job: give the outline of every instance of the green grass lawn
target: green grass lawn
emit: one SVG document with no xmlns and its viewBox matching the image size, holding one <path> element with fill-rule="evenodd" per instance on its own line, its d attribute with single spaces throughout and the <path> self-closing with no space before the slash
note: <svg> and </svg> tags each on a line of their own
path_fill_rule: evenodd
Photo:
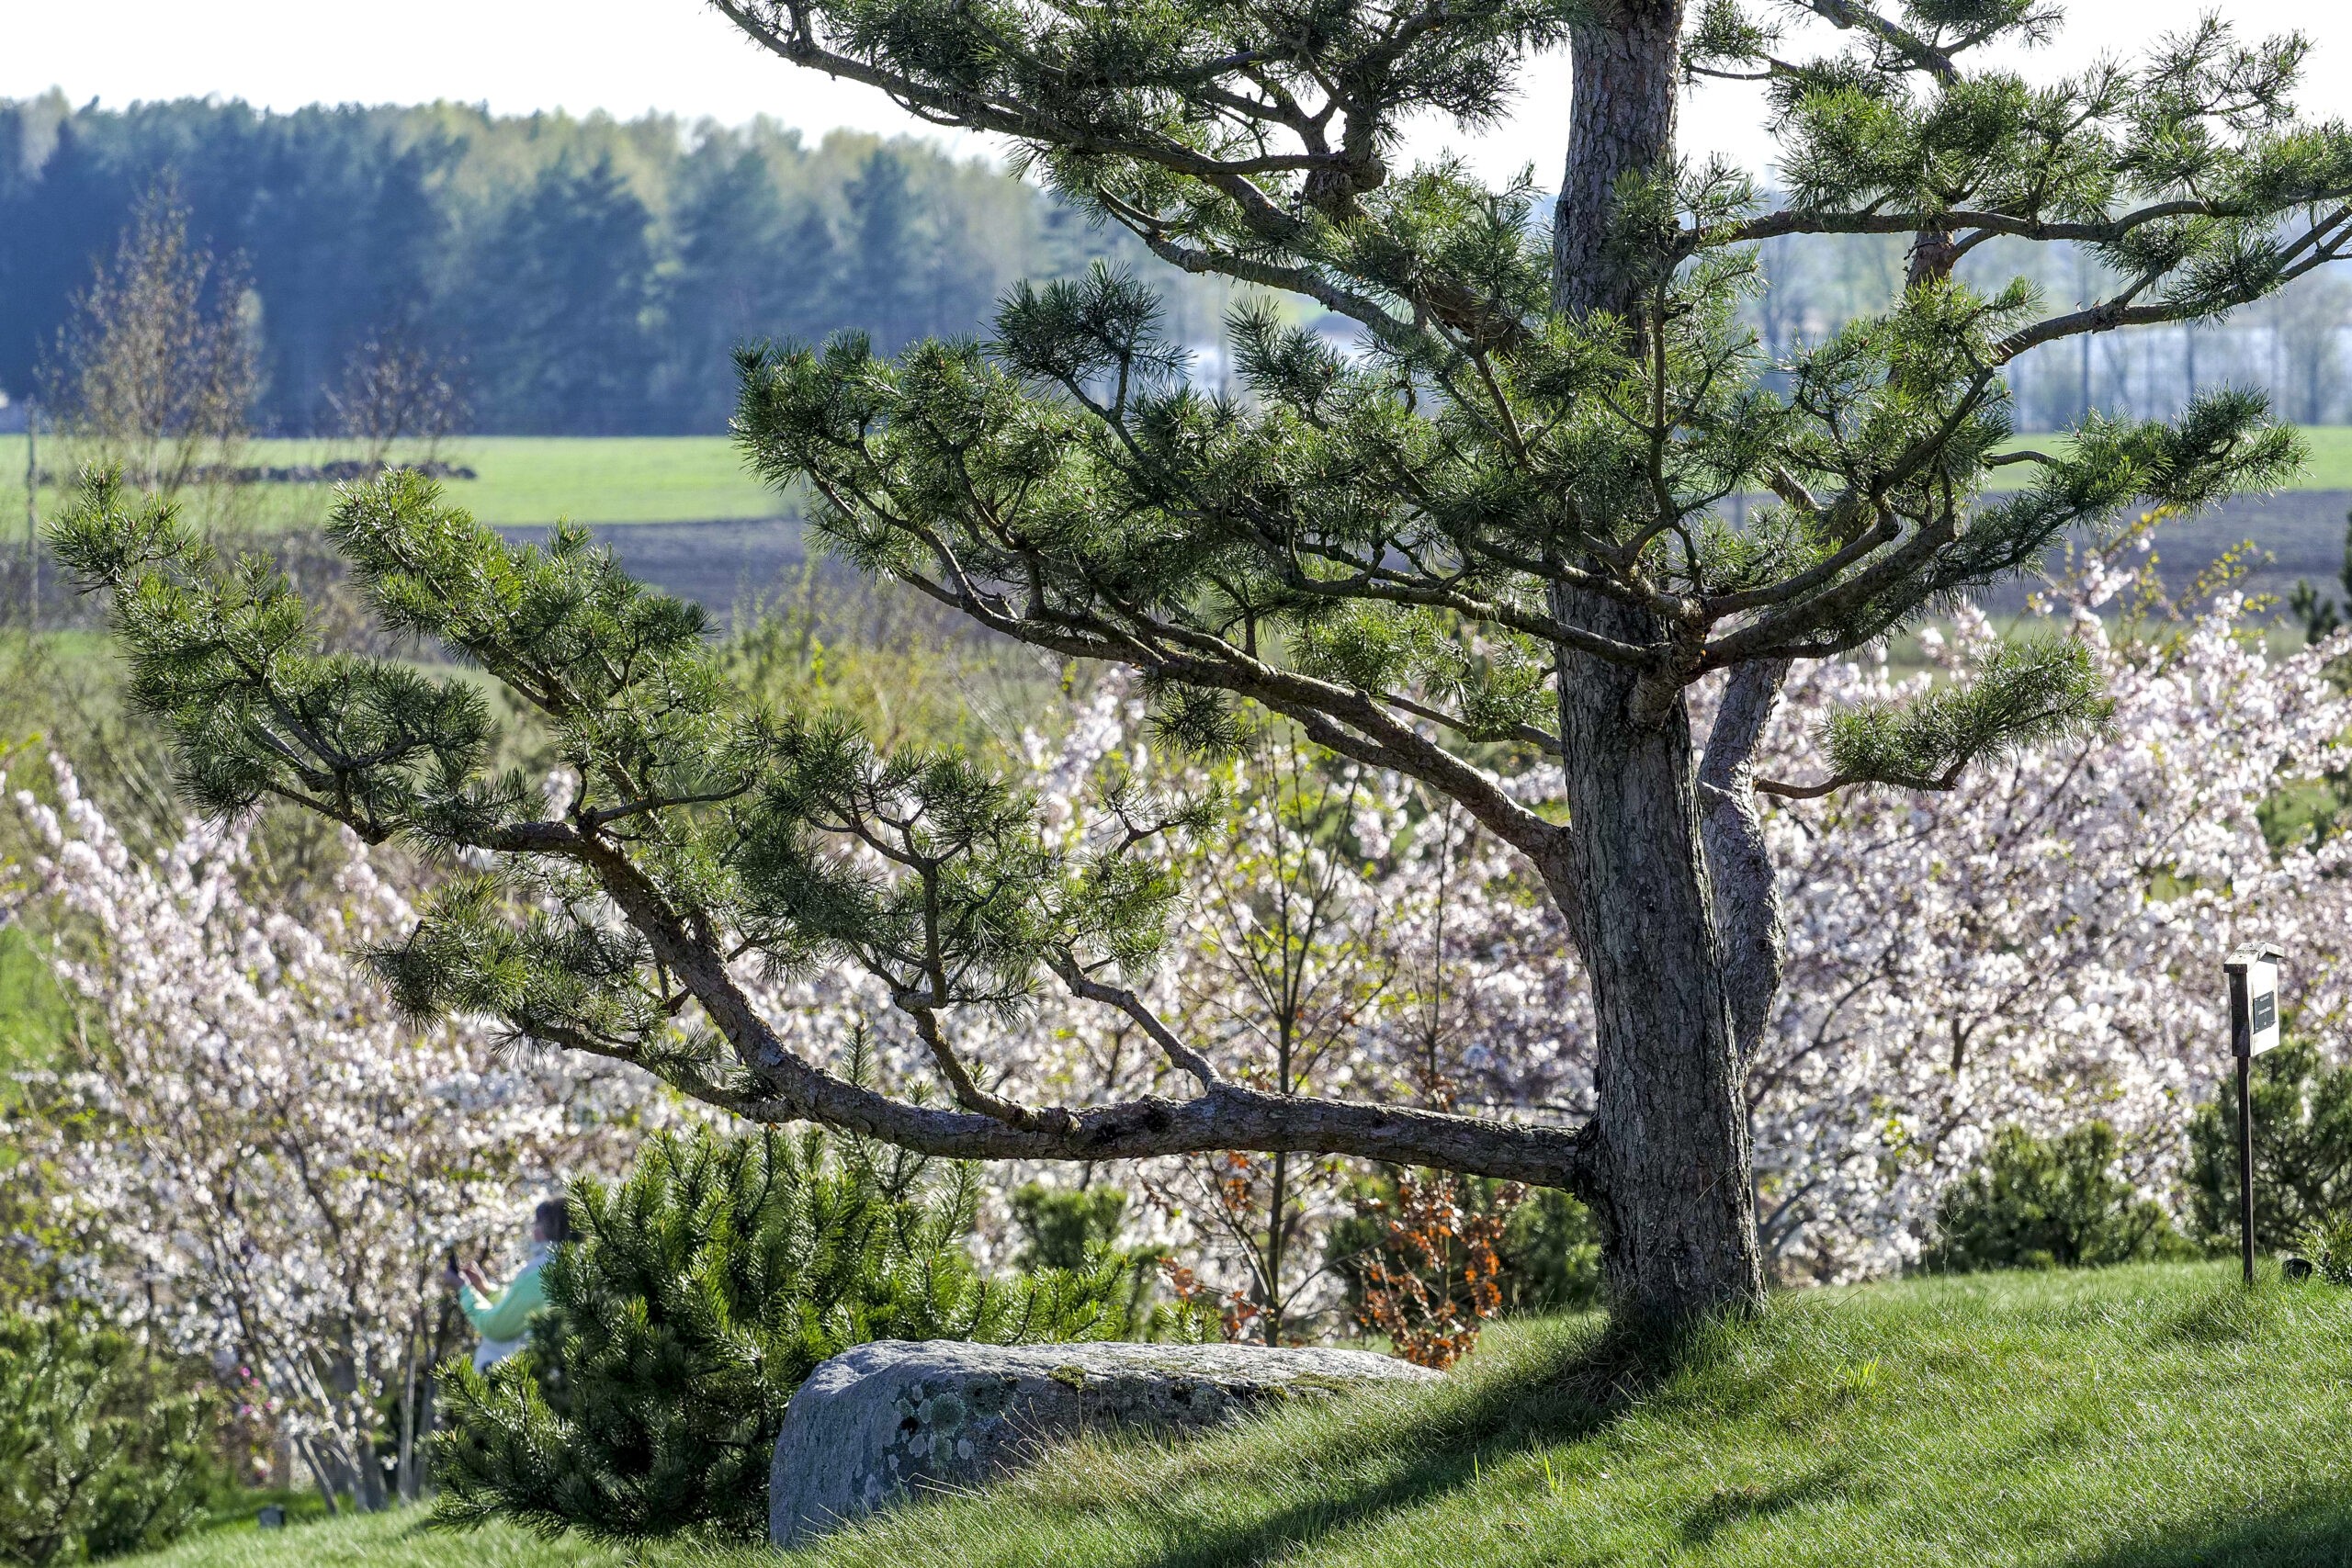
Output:
<svg viewBox="0 0 2352 1568">
<path fill-rule="evenodd" d="M 431 1529 L 424 1509 L 408 1509 L 382 1515 L 297 1524 L 279 1530 L 261 1531 L 250 1519 L 203 1532 L 164 1551 L 117 1562 L 143 1568 L 440 1568 L 444 1564 L 477 1568 L 620 1568 L 629 1561 L 622 1552 L 574 1540 L 546 1541 L 519 1529 L 495 1527 L 460 1536 Z"/>
<path fill-rule="evenodd" d="M 2352 1291 L 2270 1281 L 2248 1296 L 2223 1265 L 1923 1280 L 1783 1296 L 1760 1323 L 1715 1334 L 1659 1377 L 1598 1351 L 1598 1325 L 1573 1318 L 1502 1326 L 1445 1385 L 1299 1409 L 1179 1449 L 1103 1439 L 1065 1451 L 1037 1471 L 967 1498 L 900 1509 L 782 1560 L 762 1552 L 654 1551 L 648 1562 L 747 1567 L 1236 1568 L 1249 1563 L 1335 1568 L 1524 1568 L 2066 1565 L 2070 1568 L 2263 1568 L 2352 1562 Z M 141 1563 L 175 1568 L 277 1568 L 315 1562 L 387 1568 L 425 1563 L 590 1564 L 621 1560 L 501 1532 L 444 1539 L 396 1519 L 304 1527 L 266 1540 L 248 1529 L 209 1537 Z"/>
<path fill-rule="evenodd" d="M 2306 427 L 2304 434 L 2309 448 L 2309 459 L 2294 488 L 2308 490 L 2352 490 L 2352 427 L 2341 426 Z"/>
<path fill-rule="evenodd" d="M 447 442 L 439 454 L 445 461 L 477 470 L 477 479 L 448 481 L 447 493 L 484 522 L 500 525 L 551 523 L 560 517 L 597 524 L 752 519 L 782 516 L 790 507 L 745 471 L 729 439 L 720 436 L 594 438 L 469 436 Z M 23 513 L 23 445 L 21 436 L 0 441 L 0 537 L 17 537 Z M 246 461 L 256 468 L 311 464 L 350 455 L 347 447 L 312 440 L 266 440 L 252 443 Z M 324 513 L 327 486 L 269 486 L 270 514 L 294 520 Z M 43 514 L 50 515 L 57 502 L 54 491 L 43 491 Z"/>
<path fill-rule="evenodd" d="M 479 479 L 448 484 L 448 493 L 482 521 L 498 525 L 548 524 L 562 516 L 593 525 L 755 519 L 785 515 L 792 506 L 745 472 L 729 439 L 721 436 L 607 437 L 468 436 L 453 440 L 441 452 L 446 460 L 476 469 Z M 2312 459 L 2292 488 L 2313 491 L 2352 490 L 2352 426 L 2307 429 Z M 18 538 L 23 513 L 23 445 L 17 436 L 0 439 L 0 541 Z M 249 462 L 256 466 L 290 466 L 349 455 L 346 448 L 314 440 L 277 439 L 251 443 Z M 271 486 L 266 511 L 278 522 L 316 521 L 327 503 L 325 486 Z M 1996 487 L 2021 484 L 2032 470 L 2018 465 L 1997 471 Z M 41 496 L 45 517 L 60 503 L 52 490 Z M 2029 436 L 2020 445 L 2046 444 L 2048 438 Z"/>
</svg>

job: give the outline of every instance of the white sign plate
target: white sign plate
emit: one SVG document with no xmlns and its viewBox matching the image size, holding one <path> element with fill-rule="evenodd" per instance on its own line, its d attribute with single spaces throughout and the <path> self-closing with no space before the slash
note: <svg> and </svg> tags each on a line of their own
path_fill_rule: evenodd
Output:
<svg viewBox="0 0 2352 1568">
<path fill-rule="evenodd" d="M 2273 961 L 2258 960 L 2246 965 L 2247 1035 L 2250 1055 L 2258 1055 L 2280 1044 L 2279 1012 L 2278 996 L 2278 965 Z"/>
</svg>

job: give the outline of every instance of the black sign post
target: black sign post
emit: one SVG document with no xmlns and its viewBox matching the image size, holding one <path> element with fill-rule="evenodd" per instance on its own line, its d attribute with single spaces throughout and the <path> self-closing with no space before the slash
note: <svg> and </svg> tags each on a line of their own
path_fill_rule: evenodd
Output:
<svg viewBox="0 0 2352 1568">
<path fill-rule="evenodd" d="M 2229 991 L 2233 1051 L 2235 1062 L 2238 1100 L 2238 1144 L 2243 1278 L 2249 1287 L 2255 1280 L 2254 1162 L 2251 1103 L 2251 1066 L 2253 1058 L 2280 1043 L 2277 976 L 2284 950 L 2267 942 L 2244 945 L 2231 953 L 2224 964 Z"/>
</svg>

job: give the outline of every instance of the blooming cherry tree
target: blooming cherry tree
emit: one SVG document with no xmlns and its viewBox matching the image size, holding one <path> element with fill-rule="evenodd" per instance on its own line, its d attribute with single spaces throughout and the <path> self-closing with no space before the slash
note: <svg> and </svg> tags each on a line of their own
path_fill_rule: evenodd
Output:
<svg viewBox="0 0 2352 1568">
<path fill-rule="evenodd" d="M 2283 789 L 2344 766 L 2352 705 L 2324 671 L 2347 650 L 2342 637 L 2273 661 L 2242 597 L 2223 594 L 2198 619 L 2160 637 L 2117 638 L 2090 608 L 2115 583 L 2096 574 L 2071 609 L 2072 634 L 2094 649 L 2116 712 L 2106 734 L 1987 765 L 1941 795 L 1849 794 L 1825 801 L 1785 801 L 1766 820 L 1783 880 L 1789 931 L 1788 982 L 1749 1072 L 1764 1238 L 1786 1272 L 1837 1280 L 1884 1270 L 1916 1259 L 1940 1187 L 1979 1159 L 1996 1130 L 2012 1123 L 2043 1135 L 2098 1118 L 2118 1128 L 2133 1173 L 2151 1194 L 2172 1195 L 2191 1103 L 2214 1092 L 2230 1069 L 2219 963 L 2230 947 L 2261 936 L 2290 951 L 2292 1024 L 2341 1055 L 2352 960 L 2352 890 L 2344 840 L 2268 844 L 2260 814 Z M 1773 767 L 1794 778 L 1819 768 L 1809 738 L 1834 709 L 1929 683 L 1877 663 L 1825 665 L 1797 685 L 1770 740 Z M 1996 633 L 1971 613 L 1927 648 L 1940 671 L 1983 649 Z"/>
<path fill-rule="evenodd" d="M 153 859 L 135 854 L 59 762 L 54 807 L 20 790 L 14 799 L 40 845 L 30 888 L 69 923 L 58 967 L 86 1023 L 72 1067 L 35 1089 L 38 1111 L 15 1133 L 53 1172 L 54 1214 L 70 1285 L 178 1349 L 232 1367 L 329 1496 L 347 1487 L 364 1507 L 385 1500 L 385 1472 L 375 1458 L 385 1404 L 398 1409 L 399 1485 L 413 1495 L 421 1397 L 447 1300 L 441 1273 L 451 1248 L 504 1247 L 530 1203 L 574 1170 L 616 1168 L 653 1102 L 642 1079 L 564 1054 L 509 1049 L 499 1028 L 466 1018 L 419 1027 L 397 1015 L 359 953 L 406 931 L 413 911 L 356 845 L 305 915 L 249 897 L 238 885 L 246 846 L 241 830 L 195 827 Z"/>
<path fill-rule="evenodd" d="M 1902 674 L 1883 653 L 1819 665 L 1793 682 L 1760 750 L 1758 772 L 1786 783 L 1763 816 L 1789 923 L 1787 978 L 1747 1071 L 1764 1244 L 1782 1279 L 1847 1280 L 1897 1269 L 1919 1256 L 1939 1191 L 2011 1123 L 2045 1135 L 2098 1118 L 2118 1128 L 2131 1174 L 2149 1194 L 2173 1196 L 2189 1108 L 2227 1074 L 2218 958 L 2235 942 L 2265 936 L 2290 949 L 2294 1026 L 2341 1054 L 2352 972 L 2352 848 L 2343 840 L 2268 842 L 2262 813 L 2283 791 L 2346 766 L 2352 703 L 2326 672 L 2347 650 L 2342 637 L 2274 660 L 2247 601 L 2223 592 L 2192 615 L 2103 621 L 2098 613 L 2141 581 L 2118 551 L 2086 557 L 2045 605 L 2095 660 L 2115 710 L 2102 732 L 1991 762 L 1943 791 L 1797 796 L 1829 768 L 1821 739 L 1829 715 L 1856 705 L 1913 700 L 1987 657 L 1999 637 L 1973 610 L 1921 638 L 1928 668 Z M 1573 1122 L 1589 1111 L 1593 1058 L 1582 973 L 1523 861 L 1444 808 L 1429 809 L 1392 776 L 1334 764 L 1349 822 L 1321 821 L 1327 912 L 1296 965 L 1354 964 L 1356 998 L 1315 1069 L 1355 1095 Z M 1192 899 L 1149 997 L 1237 1074 L 1267 1073 L 1280 1059 L 1258 1028 L 1216 1029 L 1217 1017 L 1272 1017 L 1262 1000 L 1237 1010 L 1258 915 L 1232 888 L 1271 886 L 1264 870 L 1302 830 L 1264 791 L 1242 790 L 1194 854 Z M 1263 1298 L 1263 1251 L 1237 1244 L 1231 1209 L 1265 1203 L 1259 1167 L 1154 1160 L 1135 1172 L 1178 1246 L 1241 1298 Z M 1160 772 L 1169 789 L 1204 788 L 1205 778 L 1144 745 L 1141 706 L 1109 682 L 1062 746 L 1032 739 L 1031 773 L 1057 822 L 1080 823 L 1105 774 Z M 1168 1068 L 1146 1045 L 1091 1028 L 1099 1019 L 1050 1005 L 989 1045 L 990 1059 L 1020 1063 L 1017 1092 L 1142 1093 Z M 1544 798 L 1551 781 L 1533 769 L 1512 781 L 1530 801 Z M 1306 1231 L 1337 1212 L 1329 1172 Z M 1321 1257 L 1310 1236 L 1292 1252 L 1310 1271 Z"/>
</svg>

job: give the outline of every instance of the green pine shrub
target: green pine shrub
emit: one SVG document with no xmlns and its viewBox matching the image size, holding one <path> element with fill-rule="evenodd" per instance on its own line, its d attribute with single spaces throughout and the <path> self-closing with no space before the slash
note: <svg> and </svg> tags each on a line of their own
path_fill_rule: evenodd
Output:
<svg viewBox="0 0 2352 1568">
<path fill-rule="evenodd" d="M 2046 1140 L 2013 1125 L 1998 1132 L 1984 1163 L 1947 1189 L 1939 1204 L 1935 1237 L 1922 1263 L 1933 1271 L 2090 1267 L 2182 1255 L 2189 1249 L 2161 1204 L 2137 1197 L 2132 1185 L 2113 1173 L 2119 1139 L 2109 1123 L 2095 1122 Z"/>
<path fill-rule="evenodd" d="M 887 1338 L 1023 1343 L 1118 1337 L 1134 1329 L 1137 1261 L 1098 1249 L 1081 1269 L 1044 1269 L 1004 1279 L 983 1275 L 966 1248 L 976 1220 L 977 1183 L 967 1166 L 938 1177 L 915 1157 L 854 1140 L 775 1131 L 730 1139 L 708 1130 L 654 1137 L 619 1185 L 583 1180 L 571 1190 L 574 1241 L 560 1249 L 542 1275 L 549 1306 L 535 1322 L 529 1349 L 483 1375 L 452 1363 L 435 1448 L 439 1520 L 465 1527 L 500 1516 L 551 1534 L 571 1529 L 599 1540 L 637 1540 L 691 1532 L 752 1539 L 764 1534 L 766 1470 L 788 1397 L 819 1362 L 854 1345 Z"/>
<path fill-rule="evenodd" d="M 2257 1247 L 2268 1251 L 2293 1245 L 2315 1225 L 2352 1210 L 2352 1066 L 2327 1067 L 2310 1041 L 2293 1040 L 2255 1060 L 2253 1076 L 2256 1237 Z M 2233 1087 L 2199 1108 L 2190 1123 L 2189 1218 L 2197 1237 L 2218 1251 L 2237 1247 L 2240 1226 L 2235 1094 Z"/>
<path fill-rule="evenodd" d="M 2352 1213 L 2339 1213 L 2314 1220 L 2306 1226 L 2297 1242 L 2298 1250 L 2305 1256 L 2319 1277 L 2335 1285 L 2352 1285 Z"/>
<path fill-rule="evenodd" d="M 1509 1216 L 1500 1250 L 1505 1268 L 1504 1287 L 1508 1310 L 1531 1314 L 1548 1314 L 1596 1307 L 1604 1294 L 1598 1226 L 1588 1206 L 1563 1190 L 1535 1189 Z"/>
<path fill-rule="evenodd" d="M 198 1523 L 220 1478 L 212 1443 L 220 1413 L 212 1391 L 119 1332 L 93 1327 L 71 1318 L 0 1317 L 0 1562 L 34 1568 L 106 1559 L 160 1548 Z"/>
<path fill-rule="evenodd" d="M 1083 1269 L 1098 1251 L 1114 1247 L 1125 1219 L 1128 1199 L 1125 1191 L 1112 1187 L 1057 1188 L 1033 1181 L 1019 1187 L 1011 1199 L 1012 1216 L 1023 1242 L 1018 1259 L 1023 1268 Z"/>
</svg>

